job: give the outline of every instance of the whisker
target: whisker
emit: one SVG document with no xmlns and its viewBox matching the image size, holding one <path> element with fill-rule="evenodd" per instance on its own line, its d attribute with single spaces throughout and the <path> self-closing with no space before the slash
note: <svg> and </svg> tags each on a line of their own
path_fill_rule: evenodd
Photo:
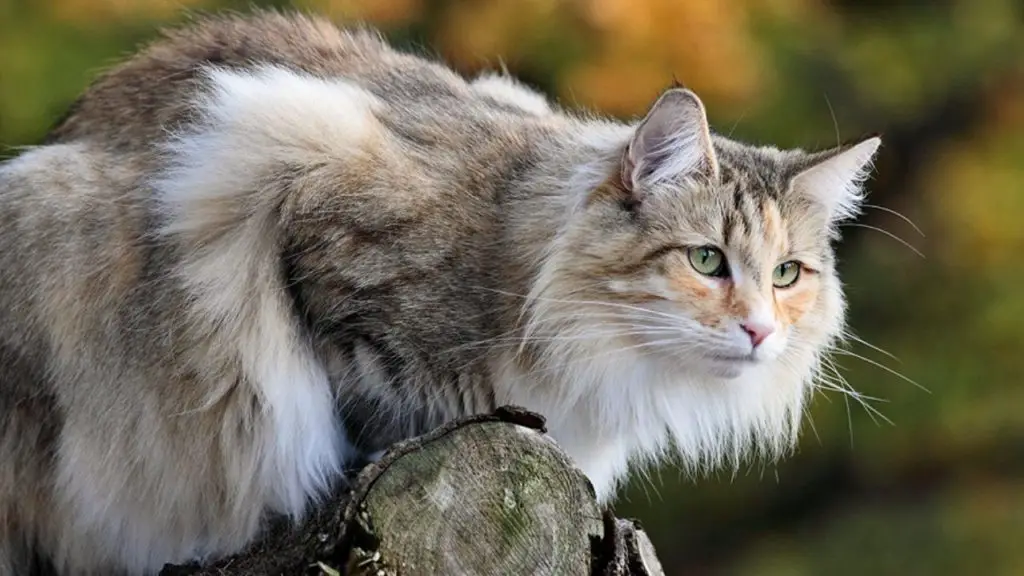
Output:
<svg viewBox="0 0 1024 576">
<path fill-rule="evenodd" d="M 580 305 L 589 305 L 604 306 L 628 310 L 654 316 L 667 318 L 678 321 L 680 317 L 676 315 L 622 303 L 590 300 L 575 300 L 544 297 L 537 296 L 533 297 L 500 290 L 483 287 L 482 289 L 493 291 L 500 294 L 531 300 L 556 303 Z"/>
<path fill-rule="evenodd" d="M 833 352 L 840 354 L 856 358 L 881 369 L 911 384 L 925 392 L 931 394 L 930 390 L 924 386 L 899 372 L 881 363 L 848 350 L 837 349 Z"/>
<path fill-rule="evenodd" d="M 886 400 L 869 396 L 855 390 L 841 374 L 838 365 L 826 356 L 824 365 L 829 368 L 834 376 L 838 379 L 838 383 L 832 383 L 833 385 L 838 384 L 844 394 L 857 400 L 870 416 L 873 422 L 878 425 L 875 415 L 892 425 L 895 425 L 892 421 L 876 408 L 870 404 L 871 401 L 884 402 L 888 402 Z M 823 375 L 823 381 L 831 383 L 832 382 Z"/>
<path fill-rule="evenodd" d="M 896 425 L 879 410 L 870 403 L 873 402 L 887 402 L 888 400 L 866 395 L 855 390 L 851 386 L 841 374 L 837 365 L 827 356 L 822 356 L 815 377 L 818 388 L 824 391 L 832 391 L 842 394 L 847 410 L 847 418 L 852 442 L 853 437 L 852 424 L 852 415 L 849 405 L 849 399 L 852 398 L 858 402 L 876 425 L 879 425 L 878 418 L 892 425 Z M 827 373 L 823 370 L 831 371 L 831 376 Z M 827 394 L 822 396 L 827 399 Z"/>
<path fill-rule="evenodd" d="M 845 227 L 858 227 L 876 231 L 885 235 L 902 244 L 921 258 L 925 258 L 925 255 L 918 249 L 902 238 L 884 229 L 861 223 L 849 222 L 841 225 Z"/>
<path fill-rule="evenodd" d="M 841 146 L 841 141 L 840 132 L 837 119 L 829 98 L 828 99 L 827 93 L 823 92 L 823 96 L 825 100 L 830 113 L 834 128 L 835 132 L 836 140 L 836 146 L 839 147 Z"/>
<path fill-rule="evenodd" d="M 857 401 L 876 425 L 880 425 L 878 418 L 891 425 L 896 425 L 879 410 L 875 407 L 862 395 L 850 389 L 823 381 L 824 385 L 820 386 L 823 390 L 836 392 L 842 394 L 848 409 L 849 407 L 849 399 L 851 398 Z M 851 429 L 851 437 L 852 435 L 852 422 L 847 422 Z M 848 412 L 848 420 L 853 418 Z"/>
<path fill-rule="evenodd" d="M 821 380 L 824 385 L 823 388 L 846 394 L 863 401 L 868 402 L 889 403 L 890 401 L 886 399 L 868 395 L 862 393 L 854 390 L 847 385 L 842 385 L 837 382 L 829 380 L 822 375 Z"/>
<path fill-rule="evenodd" d="M 547 336 L 512 336 L 505 338 L 496 338 L 465 344 L 447 351 L 454 351 L 497 345 L 521 344 L 522 342 L 533 343 L 568 342 L 583 342 L 623 336 L 660 335 L 677 333 L 680 331 L 667 328 L 644 329 L 621 331 L 592 332 L 583 334 Z"/>
<path fill-rule="evenodd" d="M 848 431 L 850 440 L 850 447 L 853 448 L 854 446 L 854 434 L 852 420 L 852 412 L 850 407 L 849 396 L 847 395 L 843 395 L 843 400 L 846 408 L 847 416 Z"/>
<path fill-rule="evenodd" d="M 817 430 L 814 422 L 813 417 L 808 407 L 804 406 L 802 410 L 804 417 L 807 421 L 820 447 L 822 445 L 822 441 L 820 436 Z"/>
<path fill-rule="evenodd" d="M 863 339 L 848 331 L 844 331 L 844 336 L 850 340 L 856 342 L 882 354 L 892 359 L 897 362 L 902 362 L 898 357 L 886 350 Z"/>
<path fill-rule="evenodd" d="M 743 111 L 737 118 L 730 129 L 729 134 L 728 132 L 727 138 L 731 138 L 735 130 L 738 126 L 740 122 L 744 119 L 749 110 L 749 107 Z"/>
<path fill-rule="evenodd" d="M 677 330 L 676 328 L 638 323 L 636 318 L 616 311 L 580 314 L 579 318 L 590 320 L 601 320 L 597 324 L 602 328 L 623 327 L 637 329 L 666 330 L 670 329 Z M 524 327 L 518 326 L 488 338 L 456 345 L 444 350 L 443 352 L 455 352 L 467 348 L 474 348 L 480 344 L 505 338 L 523 338 L 528 336 L 515 336 L 516 332 L 522 331 Z M 557 326 L 564 323 L 573 321 L 578 318 L 571 316 L 556 316 L 554 317 L 542 317 L 531 322 L 535 327 L 544 326 L 550 324 Z M 560 330 L 553 330 L 560 333 Z"/>
<path fill-rule="evenodd" d="M 582 363 L 588 363 L 600 358 L 615 354 L 621 354 L 626 352 L 661 346 L 667 346 L 671 344 L 684 344 L 686 343 L 676 338 L 645 342 L 634 345 L 617 348 L 610 350 L 602 350 L 596 353 L 572 358 L 566 361 L 562 361 L 555 365 L 550 365 L 543 368 L 535 368 L 530 371 L 530 375 L 546 375 L 565 370 Z M 672 352 L 678 352 L 676 349 Z"/>
<path fill-rule="evenodd" d="M 901 219 L 909 225 L 922 237 L 926 237 L 926 235 L 910 218 L 899 212 L 893 209 L 878 205 L 865 203 L 861 205 L 866 208 L 869 208 L 885 212 L 893 215 Z"/>
<path fill-rule="evenodd" d="M 821 375 L 820 380 L 823 388 L 843 393 L 862 401 L 869 402 L 889 403 L 889 400 L 864 394 L 853 389 L 846 383 L 828 379 L 826 375 Z"/>
</svg>

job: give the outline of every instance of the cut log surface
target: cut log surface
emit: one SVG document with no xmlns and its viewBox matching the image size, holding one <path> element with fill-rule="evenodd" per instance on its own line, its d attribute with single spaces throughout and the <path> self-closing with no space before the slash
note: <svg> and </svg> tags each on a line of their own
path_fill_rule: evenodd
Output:
<svg viewBox="0 0 1024 576">
<path fill-rule="evenodd" d="M 277 526 L 248 551 L 208 566 L 167 566 L 162 575 L 213 575 L 342 574 L 384 576 L 391 575 L 657 575 L 663 573 L 645 534 L 631 521 L 617 519 L 598 506 L 590 483 L 543 430 L 543 418 L 515 408 L 502 408 L 493 415 L 475 416 L 450 423 L 427 434 L 395 445 L 378 461 L 363 469 L 350 488 L 321 506 L 302 527 Z"/>
</svg>

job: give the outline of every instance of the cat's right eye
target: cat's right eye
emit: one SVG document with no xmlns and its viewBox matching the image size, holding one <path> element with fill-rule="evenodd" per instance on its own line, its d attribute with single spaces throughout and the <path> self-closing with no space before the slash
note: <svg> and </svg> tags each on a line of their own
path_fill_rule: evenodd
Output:
<svg viewBox="0 0 1024 576">
<path fill-rule="evenodd" d="M 711 246 L 692 247 L 688 251 L 688 256 L 692 267 L 698 272 L 706 276 L 723 278 L 729 275 L 727 263 L 724 253 L 720 250 Z"/>
</svg>

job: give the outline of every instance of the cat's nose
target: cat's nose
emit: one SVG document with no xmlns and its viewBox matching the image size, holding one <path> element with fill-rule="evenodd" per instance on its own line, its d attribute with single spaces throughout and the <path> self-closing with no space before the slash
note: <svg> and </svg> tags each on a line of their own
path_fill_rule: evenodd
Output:
<svg viewBox="0 0 1024 576">
<path fill-rule="evenodd" d="M 751 340 L 753 347 L 757 347 L 769 336 L 776 330 L 773 325 L 765 323 L 750 321 L 740 323 L 741 328 L 747 333 Z"/>
</svg>

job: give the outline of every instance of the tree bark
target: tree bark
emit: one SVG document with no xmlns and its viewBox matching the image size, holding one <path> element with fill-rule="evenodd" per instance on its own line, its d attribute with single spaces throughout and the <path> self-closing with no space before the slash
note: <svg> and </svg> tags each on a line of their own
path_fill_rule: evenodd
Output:
<svg viewBox="0 0 1024 576">
<path fill-rule="evenodd" d="M 469 574 L 593 575 L 598 576 L 663 575 L 647 535 L 632 521 L 619 519 L 599 507 L 589 481 L 544 431 L 543 417 L 508 406 L 491 415 L 474 416 L 450 423 L 425 435 L 394 445 L 381 460 L 364 468 L 350 486 L 327 501 L 301 526 L 275 524 L 262 540 L 243 553 L 206 566 L 166 566 L 161 576 L 207 576 L 303 574 L 399 575 Z"/>
</svg>

